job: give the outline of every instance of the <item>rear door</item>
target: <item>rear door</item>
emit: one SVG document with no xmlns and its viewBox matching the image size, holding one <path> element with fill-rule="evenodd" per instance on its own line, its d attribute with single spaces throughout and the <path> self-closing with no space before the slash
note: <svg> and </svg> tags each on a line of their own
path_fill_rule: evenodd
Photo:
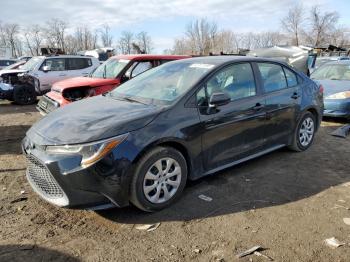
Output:
<svg viewBox="0 0 350 262">
<path fill-rule="evenodd" d="M 261 80 L 263 84 L 263 90 L 265 95 L 267 119 L 266 125 L 265 134 L 267 140 L 266 147 L 269 147 L 277 145 L 287 144 L 291 135 L 294 130 L 296 122 L 296 116 L 300 108 L 301 96 L 301 91 L 297 75 L 291 70 L 284 66 L 277 63 L 263 62 L 257 62 L 257 68 L 259 69 Z"/>
<path fill-rule="evenodd" d="M 209 171 L 218 168 L 250 155 L 259 151 L 264 141 L 265 112 L 264 105 L 265 105 L 264 98 L 259 94 L 257 82 L 254 76 L 253 69 L 250 63 L 245 62 L 231 65 L 224 68 L 219 71 L 207 81 L 205 85 L 197 94 L 197 100 L 199 111 L 201 124 L 203 125 L 202 146 L 205 170 Z M 229 103 L 212 110 L 208 106 L 208 100 L 211 94 L 219 92 L 225 93 L 232 99 Z"/>
<path fill-rule="evenodd" d="M 67 58 L 67 76 L 70 77 L 84 76 L 88 76 L 91 71 L 92 64 L 92 60 L 90 58 L 78 57 L 76 58 Z"/>
</svg>

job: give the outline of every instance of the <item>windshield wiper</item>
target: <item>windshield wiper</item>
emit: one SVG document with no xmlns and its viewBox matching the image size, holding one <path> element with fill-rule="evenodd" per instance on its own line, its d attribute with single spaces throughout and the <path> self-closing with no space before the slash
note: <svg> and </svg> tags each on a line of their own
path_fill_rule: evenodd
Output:
<svg viewBox="0 0 350 262">
<path fill-rule="evenodd" d="M 127 101 L 130 102 L 134 102 L 146 105 L 149 105 L 145 103 L 130 97 L 122 97 L 122 99 Z"/>
<path fill-rule="evenodd" d="M 103 78 L 106 79 L 106 65 L 104 65 Z"/>
</svg>

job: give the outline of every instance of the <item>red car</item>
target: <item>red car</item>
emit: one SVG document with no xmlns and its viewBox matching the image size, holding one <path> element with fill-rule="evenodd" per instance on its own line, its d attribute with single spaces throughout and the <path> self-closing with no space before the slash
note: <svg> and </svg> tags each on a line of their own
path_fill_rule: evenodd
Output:
<svg viewBox="0 0 350 262">
<path fill-rule="evenodd" d="M 190 58 L 190 56 L 164 55 L 120 55 L 112 57 L 102 64 L 88 77 L 77 77 L 68 79 L 54 83 L 50 92 L 46 93 L 40 100 L 38 104 L 37 109 L 44 115 L 58 108 L 78 100 L 93 96 L 99 95 L 109 91 L 132 78 L 152 68 L 156 67 L 169 61 Z"/>
</svg>

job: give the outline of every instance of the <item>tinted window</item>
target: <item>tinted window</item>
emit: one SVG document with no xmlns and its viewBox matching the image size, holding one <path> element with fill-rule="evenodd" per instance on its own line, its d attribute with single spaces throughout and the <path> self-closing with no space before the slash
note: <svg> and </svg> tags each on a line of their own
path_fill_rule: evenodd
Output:
<svg viewBox="0 0 350 262">
<path fill-rule="evenodd" d="M 208 97 L 217 92 L 225 93 L 233 100 L 253 96 L 256 94 L 256 89 L 254 77 L 252 69 L 250 63 L 240 63 L 225 68 L 214 75 L 207 83 L 207 93 Z"/>
<path fill-rule="evenodd" d="M 50 59 L 46 59 L 42 66 L 48 66 L 50 71 L 64 71 L 65 69 L 65 58 L 54 58 Z"/>
<path fill-rule="evenodd" d="M 287 83 L 288 87 L 292 87 L 298 85 L 298 82 L 296 74 L 290 70 L 286 68 L 284 68 L 285 75 L 287 80 Z"/>
<path fill-rule="evenodd" d="M 287 84 L 285 76 L 282 68 L 280 65 L 269 63 L 257 63 L 263 82 L 263 84 L 265 92 L 270 92 L 287 88 Z"/>
<path fill-rule="evenodd" d="M 91 59 L 83 58 L 69 58 L 68 61 L 68 70 L 77 70 L 86 68 L 91 66 L 92 64 Z"/>
<path fill-rule="evenodd" d="M 134 77 L 152 68 L 152 63 L 148 61 L 146 62 L 139 62 L 132 70 L 132 76 L 130 77 Z"/>
</svg>

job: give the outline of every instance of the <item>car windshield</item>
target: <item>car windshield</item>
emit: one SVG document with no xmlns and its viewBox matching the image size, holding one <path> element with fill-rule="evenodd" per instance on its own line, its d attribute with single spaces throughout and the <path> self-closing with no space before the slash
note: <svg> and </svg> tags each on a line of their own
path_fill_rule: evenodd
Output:
<svg viewBox="0 0 350 262">
<path fill-rule="evenodd" d="M 21 67 L 21 70 L 32 71 L 37 65 L 43 61 L 43 58 L 38 57 L 34 57 L 32 58 Z"/>
<path fill-rule="evenodd" d="M 311 76 L 312 79 L 321 80 L 329 79 L 330 80 L 350 80 L 350 64 L 325 64 L 313 72 Z"/>
<path fill-rule="evenodd" d="M 118 75 L 125 67 L 130 61 L 131 60 L 119 59 L 114 59 L 114 58 L 106 61 L 102 64 L 92 73 L 91 77 L 96 78 L 104 78 L 113 79 L 117 77 Z"/>
<path fill-rule="evenodd" d="M 168 63 L 150 70 L 138 76 L 123 84 L 111 92 L 110 95 L 117 98 L 125 98 L 145 101 L 149 103 L 158 103 L 168 105 L 184 94 L 210 70 L 215 66 L 211 64 L 192 63 L 188 61 L 177 61 Z"/>
</svg>

